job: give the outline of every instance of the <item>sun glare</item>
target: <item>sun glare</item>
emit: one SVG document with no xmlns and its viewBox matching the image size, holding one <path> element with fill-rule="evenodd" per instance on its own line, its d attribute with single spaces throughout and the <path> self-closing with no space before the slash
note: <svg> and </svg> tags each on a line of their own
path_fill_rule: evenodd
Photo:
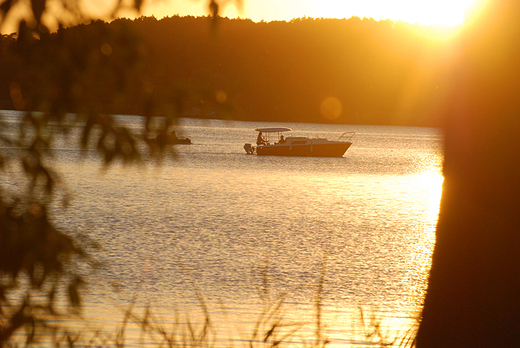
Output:
<svg viewBox="0 0 520 348">
<path fill-rule="evenodd" d="M 475 0 L 370 0 L 356 3 L 343 1 L 331 0 L 307 0 L 305 3 L 313 17 L 324 17 L 347 18 L 354 16 L 372 18 L 377 20 L 386 19 L 399 20 L 415 24 L 456 26 L 463 23 L 466 13 L 470 6 Z"/>
<path fill-rule="evenodd" d="M 441 198 L 444 178 L 441 174 L 425 173 L 418 176 L 418 180 L 422 188 L 429 192 L 431 206 L 433 210 L 438 210 Z"/>
<path fill-rule="evenodd" d="M 225 17 L 234 18 L 238 17 L 251 19 L 256 22 L 280 20 L 289 21 L 295 18 L 307 17 L 316 18 L 349 18 L 355 16 L 362 18 L 372 18 L 378 20 L 390 19 L 397 21 L 403 21 L 414 24 L 453 26 L 462 25 L 468 12 L 475 4 L 485 0 L 376 0 L 354 1 L 322 0 L 243 0 L 243 9 L 237 9 L 234 5 L 225 2 L 221 14 Z M 159 18 L 176 14 L 182 15 L 207 15 L 206 1 L 184 1 L 151 2 L 147 5 L 145 11 L 146 15 L 154 15 Z"/>
</svg>

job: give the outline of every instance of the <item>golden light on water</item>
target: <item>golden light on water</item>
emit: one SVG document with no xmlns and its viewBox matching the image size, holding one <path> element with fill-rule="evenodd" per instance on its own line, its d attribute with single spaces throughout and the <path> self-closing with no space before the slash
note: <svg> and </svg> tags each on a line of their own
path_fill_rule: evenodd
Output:
<svg viewBox="0 0 520 348">
<path fill-rule="evenodd" d="M 418 176 L 419 185 L 421 185 L 424 189 L 428 191 L 430 196 L 431 208 L 435 210 L 436 209 L 438 210 L 442 193 L 442 185 L 445 178 L 440 174 L 429 173 L 425 173 Z"/>
<path fill-rule="evenodd" d="M 421 240 L 421 242 L 416 244 L 410 248 L 410 257 L 415 267 L 410 268 L 408 278 L 417 280 L 408 282 L 408 290 L 409 298 L 416 300 L 416 308 L 422 308 L 422 300 L 426 293 L 426 285 L 425 281 L 416 281 L 419 279 L 427 279 L 426 276 L 429 272 L 431 267 L 431 257 L 435 241 L 435 227 L 437 223 L 440 206 L 444 177 L 440 174 L 426 172 L 415 176 L 416 185 L 424 191 L 424 196 L 427 200 L 425 205 L 428 209 L 424 213 L 424 221 L 429 221 L 421 223 L 417 226 L 415 231 Z"/>
</svg>

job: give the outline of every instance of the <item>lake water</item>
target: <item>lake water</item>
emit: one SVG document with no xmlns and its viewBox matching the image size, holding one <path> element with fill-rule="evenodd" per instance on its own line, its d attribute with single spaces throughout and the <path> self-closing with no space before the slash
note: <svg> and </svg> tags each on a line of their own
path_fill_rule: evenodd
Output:
<svg viewBox="0 0 520 348">
<path fill-rule="evenodd" d="M 67 230 L 85 233 L 102 244 L 103 249 L 95 255 L 106 264 L 91 279 L 85 295 L 85 314 L 91 327 L 113 333 L 123 320 L 123 311 L 134 301 L 135 313 L 141 313 L 148 305 L 157 320 L 168 325 L 178 315 L 195 324 L 201 324 L 201 307 L 196 293 L 201 294 L 214 329 L 216 346 L 245 344 L 266 305 L 274 303 L 278 295 L 286 294 L 282 311 L 285 323 L 299 328 L 291 337 L 294 343 L 311 342 L 316 328 L 315 298 L 321 293 L 322 331 L 334 347 L 370 347 L 361 319 L 360 310 L 381 320 L 383 330 L 390 337 L 402 335 L 413 325 L 422 306 L 435 236 L 442 182 L 442 138 L 438 129 L 405 127 L 298 124 L 182 119 L 178 135 L 189 136 L 194 144 L 176 146 L 178 156 L 175 161 L 167 160 L 159 169 L 149 165 L 147 169 L 112 167 L 104 174 L 93 153 L 80 162 L 78 148 L 61 143 L 57 145 L 57 164 L 75 198 L 64 215 L 56 216 L 56 224 Z M 255 143 L 255 127 L 285 126 L 293 128 L 293 135 L 314 136 L 336 139 L 345 131 L 354 131 L 353 144 L 343 158 L 299 158 L 246 155 L 243 146 L 245 142 Z M 126 116 L 121 121 L 137 131 L 141 125 L 140 117 Z M 132 345 L 132 339 L 139 341 L 139 328 L 129 329 L 127 345 Z M 325 267 L 322 292 L 317 291 L 323 264 Z M 118 283 L 119 292 L 112 289 L 111 283 Z"/>
</svg>

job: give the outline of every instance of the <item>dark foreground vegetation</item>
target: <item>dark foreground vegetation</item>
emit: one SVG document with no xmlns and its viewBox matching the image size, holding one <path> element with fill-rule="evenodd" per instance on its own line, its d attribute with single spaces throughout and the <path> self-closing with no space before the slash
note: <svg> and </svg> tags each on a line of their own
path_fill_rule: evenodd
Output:
<svg viewBox="0 0 520 348">
<path fill-rule="evenodd" d="M 119 19 L 109 23 L 95 21 L 89 24 L 59 29 L 57 33 L 47 34 L 31 43 L 47 55 L 41 57 L 40 70 L 21 74 L 26 67 L 24 63 L 10 58 L 9 50 L 25 49 L 17 45 L 13 36 L 3 36 L 0 64 L 0 97 L 2 108 L 14 108 L 8 88 L 14 77 L 23 90 L 30 89 L 36 83 L 45 83 L 44 79 L 55 73 L 54 65 L 63 59 L 63 48 L 83 65 L 98 65 L 100 78 L 76 91 L 55 91 L 61 93 L 77 93 L 88 97 L 87 102 L 106 112 L 143 115 L 147 104 L 143 98 L 179 100 L 187 104 L 182 116 L 226 118 L 245 120 L 300 122 L 439 126 L 439 117 L 431 106 L 437 104 L 445 89 L 439 70 L 442 42 L 439 38 L 443 28 L 413 25 L 402 22 L 378 21 L 354 17 L 349 19 L 320 19 L 302 18 L 287 22 L 254 23 L 250 20 L 219 18 L 215 29 L 211 17 L 174 17 L 157 20 L 152 17 L 142 17 L 135 20 Z M 129 86 L 129 97 L 122 100 L 113 97 L 120 79 L 130 77 L 146 81 L 144 85 Z M 122 59 L 141 59 L 140 71 L 122 71 L 116 63 Z M 103 78 L 102 70 L 118 70 L 117 80 Z M 68 112 L 80 112 L 82 103 L 67 106 Z M 27 101 L 33 110 L 45 108 L 34 101 Z M 137 51 L 129 53 L 128 48 L 136 46 Z M 70 80 L 75 76 L 59 76 Z M 196 97 L 190 93 L 198 89 Z"/>
<path fill-rule="evenodd" d="M 111 309 L 120 314 L 112 317 L 118 324 L 105 327 L 74 315 L 55 316 L 54 320 L 38 316 L 44 312 L 32 307 L 31 314 L 38 318 L 29 325 L 25 325 L 14 335 L 7 340 L 0 342 L 1 347 L 35 346 L 56 347 L 76 347 L 121 348 L 128 346 L 133 347 L 198 347 L 202 348 L 225 347 L 273 348 L 280 347 L 324 348 L 332 344 L 339 344 L 326 334 L 329 329 L 335 332 L 344 330 L 345 338 L 356 344 L 374 347 L 414 347 L 418 321 L 402 332 L 390 331 L 385 328 L 384 318 L 371 310 L 367 310 L 360 306 L 358 316 L 346 327 L 331 327 L 321 318 L 326 314 L 321 302 L 326 276 L 325 257 L 320 272 L 316 277 L 316 284 L 306 284 L 314 289 L 313 309 L 313 318 L 307 321 L 287 318 L 295 316 L 285 310 L 286 300 L 292 294 L 284 292 L 278 292 L 270 286 L 269 265 L 260 267 L 261 284 L 257 284 L 258 296 L 262 304 L 248 327 L 236 327 L 236 333 L 221 329 L 210 313 L 216 310 L 209 306 L 203 294 L 196 287 L 192 290 L 197 294 L 199 308 L 186 313 L 175 311 L 168 313 L 162 311 L 158 317 L 150 306 L 138 308 L 133 301 L 124 309 Z M 221 303 L 219 312 L 226 311 L 225 303 Z"/>
<path fill-rule="evenodd" d="M 142 164 L 145 157 L 160 160 L 167 149 L 164 143 L 153 145 L 146 141 L 148 135 L 165 134 L 178 116 L 231 117 L 260 120 L 437 125 L 435 115 L 442 115 L 445 139 L 444 187 L 431 272 L 417 339 L 417 347 L 517 347 L 520 341 L 520 257 L 519 171 L 520 165 L 520 34 L 520 3 L 516 0 L 486 1 L 480 15 L 452 45 L 432 41 L 408 26 L 398 23 L 353 19 L 343 21 L 302 19 L 287 23 L 259 23 L 203 18 L 118 20 L 109 24 L 98 22 L 49 33 L 40 19 L 48 7 L 45 0 L 28 1 L 35 19 L 19 26 L 18 37 L 2 36 L 0 63 L 0 107 L 27 111 L 16 138 L 0 131 L 0 347 L 8 344 L 13 335 L 26 333 L 26 341 L 33 344 L 37 328 L 50 329 L 43 315 L 56 315 L 55 297 L 64 288 L 73 306 L 81 305 L 80 289 L 86 278 L 76 272 L 75 262 L 82 260 L 96 268 L 80 240 L 67 237 L 74 234 L 54 229 L 48 207 L 64 195 L 64 186 L 51 164 L 55 128 L 67 135 L 66 112 L 75 112 L 85 130 L 80 145 L 87 147 L 94 129 L 99 132 L 94 142 L 106 165 L 118 160 Z M 146 121 L 144 134 L 135 134 L 119 125 L 107 112 L 142 114 Z M 14 0 L 0 2 L 1 22 L 10 13 Z M 154 115 L 166 115 L 158 131 L 149 126 Z M 43 293 L 48 301 L 38 304 L 33 301 L 35 292 Z M 24 297 L 13 296 L 13 287 L 24 285 Z M 69 346 L 75 346 L 74 337 L 65 336 Z M 143 2 L 135 0 L 132 5 L 138 10 Z M 206 28 L 219 27 L 209 35 Z M 209 8 L 219 9 L 214 0 Z M 146 147 L 136 146 L 139 139 Z"/>
</svg>

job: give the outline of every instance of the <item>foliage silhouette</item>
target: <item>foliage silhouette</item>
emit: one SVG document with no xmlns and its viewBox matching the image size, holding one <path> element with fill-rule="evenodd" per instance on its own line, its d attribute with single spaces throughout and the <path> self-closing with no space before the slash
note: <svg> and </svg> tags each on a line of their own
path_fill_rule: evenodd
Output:
<svg viewBox="0 0 520 348">
<path fill-rule="evenodd" d="M 81 307 L 81 287 L 87 283 L 85 269 L 93 270 L 99 265 L 86 250 L 94 250 L 97 245 L 75 231 L 62 231 L 53 224 L 52 215 L 65 208 L 70 197 L 63 180 L 53 166 L 53 146 L 59 138 L 72 139 L 71 129 L 78 124 L 84 128 L 79 143 L 83 149 L 95 149 L 106 167 L 116 162 L 143 165 L 148 158 L 160 163 L 166 156 L 173 156 L 174 152 L 165 142 L 149 140 L 168 133 L 185 106 L 186 91 L 172 91 L 174 98 L 162 98 L 151 81 L 145 68 L 153 61 L 153 55 L 125 20 L 119 20 L 108 31 L 104 22 L 96 21 L 64 29 L 66 25 L 82 23 L 91 19 L 81 10 L 79 1 L 58 1 L 60 10 L 45 0 L 34 0 L 24 3 L 7 0 L 0 3 L 0 25 L 4 24 L 17 7 L 28 5 L 26 9 L 31 15 L 29 20 L 20 20 L 16 35 L 2 35 L 0 57 L 1 66 L 2 108 L 9 106 L 21 112 L 14 128 L 4 115 L 0 115 L 0 168 L 2 179 L 0 186 L 0 347 L 7 346 L 12 338 L 25 329 L 27 345 L 37 342 L 39 330 L 49 328 L 48 317 L 61 314 L 54 304 L 60 292 L 65 292 L 74 313 Z M 118 124 L 112 113 L 123 112 L 129 102 L 144 119 L 144 131 L 138 134 Z M 128 6 L 138 14 L 143 4 L 141 0 L 129 2 L 118 1 L 110 11 L 110 17 L 115 17 Z M 209 3 L 214 19 L 218 14 L 218 4 L 213 0 Z M 58 31 L 52 34 L 48 23 L 57 23 Z M 155 116 L 161 114 L 161 118 L 156 123 Z"/>
<path fill-rule="evenodd" d="M 218 35 L 208 36 L 208 30 L 214 22 L 210 17 L 173 17 L 158 20 L 153 17 L 141 17 L 134 20 L 118 20 L 108 23 L 94 22 L 87 26 L 62 29 L 57 34 L 81 41 L 85 35 L 92 37 L 101 33 L 118 32 L 123 25 L 138 34 L 144 46 L 148 46 L 156 59 L 145 67 L 147 81 L 154 86 L 154 97 L 169 101 L 179 98 L 178 80 L 205 92 L 190 100 L 182 98 L 187 105 L 183 116 L 210 117 L 273 121 L 364 124 L 388 124 L 438 126 L 439 119 L 430 106 L 438 102 L 446 89 L 442 82 L 440 70 L 443 54 L 443 41 L 429 34 L 435 28 L 390 21 L 379 21 L 354 17 L 349 19 L 322 19 L 302 18 L 287 22 L 254 23 L 250 20 L 219 18 Z M 342 104 L 342 112 L 336 119 L 321 115 L 321 104 L 331 96 Z M 139 99 L 128 98 L 125 102 L 114 105 L 115 111 L 131 114 L 144 114 Z M 112 86 L 93 85 L 99 99 L 109 92 L 102 106 L 109 107 Z M 216 114 L 216 109 L 224 99 L 234 106 L 233 113 L 222 106 Z M 7 99 L 8 93 L 5 87 L 1 99 Z M 1 70 L 9 72 L 10 66 L 6 64 Z"/>
</svg>

